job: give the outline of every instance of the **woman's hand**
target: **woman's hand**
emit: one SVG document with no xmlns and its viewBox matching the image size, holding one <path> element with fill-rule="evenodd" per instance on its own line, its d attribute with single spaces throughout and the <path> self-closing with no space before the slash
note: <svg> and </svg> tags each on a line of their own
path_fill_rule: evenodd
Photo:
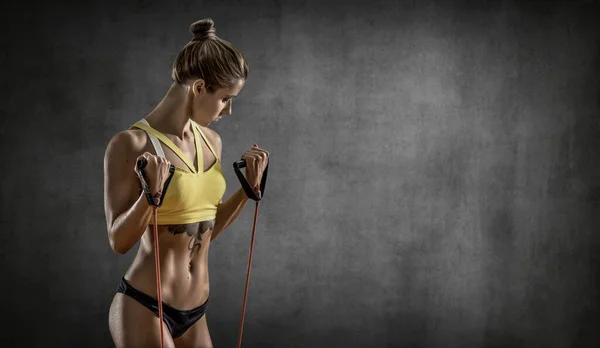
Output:
<svg viewBox="0 0 600 348">
<path fill-rule="evenodd" d="M 263 173 L 268 163 L 269 152 L 262 149 L 256 144 L 254 144 L 253 147 L 242 155 L 242 159 L 246 161 L 246 179 L 255 192 L 260 196 L 261 195 L 260 188 Z"/>
<path fill-rule="evenodd" d="M 155 156 L 148 152 L 145 152 L 136 159 L 138 160 L 145 159 L 147 163 L 146 167 L 143 170 L 145 174 L 147 182 L 155 204 L 159 204 L 164 185 L 169 175 L 170 162 L 163 157 Z M 137 161 L 134 170 L 139 178 L 139 174 L 137 171 Z"/>
</svg>

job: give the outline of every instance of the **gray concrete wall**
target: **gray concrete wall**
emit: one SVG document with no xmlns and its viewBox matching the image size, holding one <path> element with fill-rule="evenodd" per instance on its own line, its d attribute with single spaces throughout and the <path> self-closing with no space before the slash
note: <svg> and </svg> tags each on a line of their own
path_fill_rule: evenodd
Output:
<svg viewBox="0 0 600 348">
<path fill-rule="evenodd" d="M 108 243 L 103 214 L 103 155 L 109 138 L 149 112 L 167 91 L 174 56 L 189 39 L 188 24 L 203 17 L 214 18 L 219 35 L 237 45 L 247 56 L 252 73 L 234 106 L 234 115 L 213 126 L 221 135 L 229 195 L 240 187 L 230 166 L 254 141 L 272 153 L 266 197 L 261 205 L 244 334 L 245 347 L 586 347 L 600 346 L 598 290 L 600 283 L 600 206 L 599 45 L 598 4 L 593 1 L 548 2 L 404 1 L 361 1 L 201 1 L 71 4 L 3 5 L 2 116 L 0 135 L 3 159 L 0 248 L 3 287 L 1 343 L 11 347 L 110 347 L 106 314 L 117 283 L 135 255 L 133 250 L 122 257 L 112 252 Z M 211 298 L 207 319 L 215 347 L 233 347 L 236 342 L 254 207 L 250 203 L 240 218 L 213 243 L 210 256 Z"/>
</svg>

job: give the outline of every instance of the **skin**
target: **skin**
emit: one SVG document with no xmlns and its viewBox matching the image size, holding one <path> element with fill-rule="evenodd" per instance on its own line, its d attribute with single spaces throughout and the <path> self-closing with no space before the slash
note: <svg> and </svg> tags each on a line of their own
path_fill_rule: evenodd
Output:
<svg viewBox="0 0 600 348">
<path fill-rule="evenodd" d="M 173 151 L 163 145 L 166 159 L 155 156 L 154 149 L 145 131 L 133 128 L 115 135 L 108 144 L 104 160 L 104 178 L 105 212 L 109 241 L 113 250 L 119 254 L 125 254 L 140 240 L 140 245 L 135 258 L 124 276 L 132 286 L 152 297 L 157 298 L 153 239 L 152 208 L 141 190 L 141 185 L 134 168 L 137 158 L 144 157 L 149 161 L 145 170 L 153 196 L 159 200 L 170 163 L 182 169 L 190 169 Z M 216 219 L 185 225 L 158 226 L 158 236 L 160 252 L 161 290 L 163 302 L 177 309 L 188 310 L 202 305 L 209 298 L 208 253 L 211 241 L 238 217 L 248 200 L 241 188 L 224 202 L 219 202 Z M 191 127 L 190 118 L 200 125 L 203 132 L 220 158 L 222 151 L 221 138 L 209 125 L 232 113 L 232 98 L 240 92 L 245 81 L 239 80 L 231 86 L 217 89 L 214 93 L 209 93 L 203 79 L 193 79 L 181 84 L 173 83 L 164 98 L 146 118 L 151 126 L 164 134 L 178 146 L 189 159 L 196 158 L 195 142 Z M 109 328 L 116 347 L 160 347 L 160 321 L 155 314 L 133 299 L 120 293 L 116 293 L 109 310 Z M 172 339 L 166 325 L 163 325 L 165 347 L 187 348 L 212 347 L 206 314 L 178 339 Z M 257 193 L 268 158 L 268 153 L 255 144 L 240 157 L 247 162 L 246 177 Z M 204 166 L 203 171 L 208 170 L 217 160 L 203 140 L 201 144 Z M 193 165 L 197 168 L 198 164 L 194 159 Z"/>
</svg>

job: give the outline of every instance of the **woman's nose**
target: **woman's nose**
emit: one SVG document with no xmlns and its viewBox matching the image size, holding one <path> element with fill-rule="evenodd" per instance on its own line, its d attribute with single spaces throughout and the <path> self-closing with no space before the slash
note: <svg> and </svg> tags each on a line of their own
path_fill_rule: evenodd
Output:
<svg viewBox="0 0 600 348">
<path fill-rule="evenodd" d="M 232 111 L 232 103 L 233 102 L 229 101 L 225 108 L 222 110 L 221 114 L 224 115 L 231 115 Z"/>
</svg>

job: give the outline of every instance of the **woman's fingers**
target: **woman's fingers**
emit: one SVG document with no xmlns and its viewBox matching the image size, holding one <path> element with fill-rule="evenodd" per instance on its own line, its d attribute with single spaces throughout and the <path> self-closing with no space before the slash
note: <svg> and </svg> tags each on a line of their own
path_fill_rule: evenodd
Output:
<svg viewBox="0 0 600 348">
<path fill-rule="evenodd" d="M 154 155 L 148 152 L 145 152 L 137 158 L 146 160 L 146 165 L 143 170 L 145 174 L 148 186 L 154 198 L 159 199 L 162 195 L 164 185 L 169 174 L 170 162 L 165 158 Z M 136 168 L 136 174 L 137 172 L 137 166 Z"/>
<path fill-rule="evenodd" d="M 264 170 L 266 166 L 266 162 L 268 155 L 265 151 L 261 149 L 255 144 L 254 146 L 243 154 L 242 157 L 246 162 L 246 179 L 256 193 L 260 194 L 260 184 Z"/>
</svg>

